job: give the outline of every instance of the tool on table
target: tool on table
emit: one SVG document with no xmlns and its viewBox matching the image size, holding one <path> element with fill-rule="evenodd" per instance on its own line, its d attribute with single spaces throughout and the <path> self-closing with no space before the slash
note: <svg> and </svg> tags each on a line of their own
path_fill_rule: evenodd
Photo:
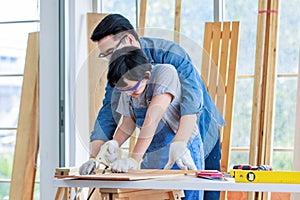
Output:
<svg viewBox="0 0 300 200">
<path fill-rule="evenodd" d="M 295 184 L 299 184 L 300 182 L 300 172 L 292 171 L 268 171 L 248 170 L 236 170 L 235 173 L 235 182 L 242 182 L 247 183 L 248 182 L 257 183 L 280 183 Z"/>
<path fill-rule="evenodd" d="M 216 180 L 227 181 L 224 177 L 223 173 L 220 172 L 215 170 L 204 170 L 200 171 L 196 171 L 195 173 L 196 177 L 208 179 L 212 180 Z"/>
<path fill-rule="evenodd" d="M 272 169 L 272 167 L 268 165 L 261 165 L 257 166 L 249 165 L 235 165 L 234 164 L 233 169 L 246 170 L 258 170 L 267 171 L 271 171 Z"/>
<path fill-rule="evenodd" d="M 109 168 L 110 164 L 110 162 L 106 159 L 104 153 L 105 155 L 105 151 L 103 150 L 102 152 L 101 149 L 96 157 L 96 159 L 97 161 L 105 166 L 102 172 L 101 173 L 101 174 L 105 174 L 107 169 Z M 88 200 L 89 200 L 95 190 L 95 188 L 93 188 L 90 193 L 87 199 Z"/>
<path fill-rule="evenodd" d="M 263 171 L 272 171 L 272 167 L 268 165 L 258 165 L 260 166 L 246 165 L 243 164 L 239 165 L 234 165 L 232 170 L 230 170 L 230 175 L 231 177 L 235 177 L 237 171 L 246 170 Z"/>
</svg>

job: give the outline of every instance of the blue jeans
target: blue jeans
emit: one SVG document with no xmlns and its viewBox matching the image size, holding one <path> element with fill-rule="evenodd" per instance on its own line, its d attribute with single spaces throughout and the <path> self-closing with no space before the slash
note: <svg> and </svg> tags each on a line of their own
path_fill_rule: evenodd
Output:
<svg viewBox="0 0 300 200">
<path fill-rule="evenodd" d="M 211 152 L 205 160 L 205 170 L 220 170 L 220 161 L 221 155 L 220 142 L 220 138 L 219 138 L 216 144 Z M 204 200 L 219 200 L 220 196 L 220 191 L 204 191 Z"/>
</svg>

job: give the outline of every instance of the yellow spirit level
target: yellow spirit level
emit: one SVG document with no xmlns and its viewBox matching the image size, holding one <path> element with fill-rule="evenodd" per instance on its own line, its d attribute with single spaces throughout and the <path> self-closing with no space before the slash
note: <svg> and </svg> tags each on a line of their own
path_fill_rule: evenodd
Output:
<svg viewBox="0 0 300 200">
<path fill-rule="evenodd" d="M 235 182 L 242 182 L 247 183 L 251 182 L 256 183 L 280 183 L 299 184 L 300 182 L 300 171 L 267 171 L 247 170 L 231 170 L 230 173 L 235 179 Z"/>
</svg>

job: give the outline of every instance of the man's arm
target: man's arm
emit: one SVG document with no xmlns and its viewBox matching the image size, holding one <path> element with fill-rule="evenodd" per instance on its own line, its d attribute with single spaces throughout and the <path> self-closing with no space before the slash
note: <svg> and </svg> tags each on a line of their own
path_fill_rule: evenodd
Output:
<svg viewBox="0 0 300 200">
<path fill-rule="evenodd" d="M 105 96 L 103 100 L 103 105 L 100 110 L 98 114 L 97 118 L 95 122 L 94 128 L 92 132 L 90 137 L 91 145 L 91 157 L 95 157 L 98 153 L 102 144 L 107 141 L 112 139 L 116 128 L 118 123 L 120 119 L 120 114 L 115 111 L 117 106 L 120 93 L 113 91 L 113 88 L 108 85 L 107 84 L 106 89 Z"/>
<path fill-rule="evenodd" d="M 149 61 L 153 63 L 166 64 L 172 64 L 178 73 L 180 79 L 182 91 L 182 101 L 180 107 L 181 115 L 186 115 L 198 113 L 203 105 L 203 90 L 206 90 L 203 82 L 200 77 L 196 68 L 194 67 L 190 58 L 183 48 L 173 42 L 165 40 L 160 39 L 146 38 L 141 38 L 141 46 Z"/>
</svg>

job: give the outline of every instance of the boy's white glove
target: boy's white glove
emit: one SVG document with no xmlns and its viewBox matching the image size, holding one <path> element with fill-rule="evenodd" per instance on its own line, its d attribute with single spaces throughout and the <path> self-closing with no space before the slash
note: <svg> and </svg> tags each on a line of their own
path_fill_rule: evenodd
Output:
<svg viewBox="0 0 300 200">
<path fill-rule="evenodd" d="M 99 168 L 101 163 L 108 167 L 110 166 L 112 162 L 116 161 L 118 158 L 118 151 L 119 147 L 118 146 L 118 142 L 115 140 L 111 140 L 109 141 L 108 141 L 102 145 L 98 154 L 96 157 L 97 158 L 91 158 L 86 162 L 80 166 L 79 170 L 79 174 L 81 175 L 85 175 L 92 174 L 94 170 Z"/>
<path fill-rule="evenodd" d="M 131 158 L 126 158 L 120 159 L 116 161 L 111 164 L 111 171 L 114 172 L 121 173 L 128 172 L 128 170 L 136 170 L 140 168 L 140 166 L 139 162 L 134 159 L 135 158 L 129 157 Z"/>
<path fill-rule="evenodd" d="M 82 175 L 88 175 L 93 173 L 94 169 L 99 167 L 99 162 L 94 158 L 90 158 L 89 160 L 80 166 L 79 170 L 79 174 Z"/>
<path fill-rule="evenodd" d="M 185 170 L 195 170 L 197 169 L 195 164 L 192 158 L 189 150 L 187 147 L 186 143 L 182 141 L 171 142 L 169 153 L 169 159 L 167 164 L 166 164 L 164 168 L 165 170 L 170 169 L 171 169 L 175 162 L 177 162 L 176 163 L 180 169 Z"/>
<path fill-rule="evenodd" d="M 105 142 L 101 147 L 99 152 L 95 159 L 98 160 L 98 161 L 106 166 L 110 166 L 111 164 L 112 163 L 118 159 L 118 152 L 119 146 L 117 141 L 116 140 L 112 140 Z"/>
</svg>

